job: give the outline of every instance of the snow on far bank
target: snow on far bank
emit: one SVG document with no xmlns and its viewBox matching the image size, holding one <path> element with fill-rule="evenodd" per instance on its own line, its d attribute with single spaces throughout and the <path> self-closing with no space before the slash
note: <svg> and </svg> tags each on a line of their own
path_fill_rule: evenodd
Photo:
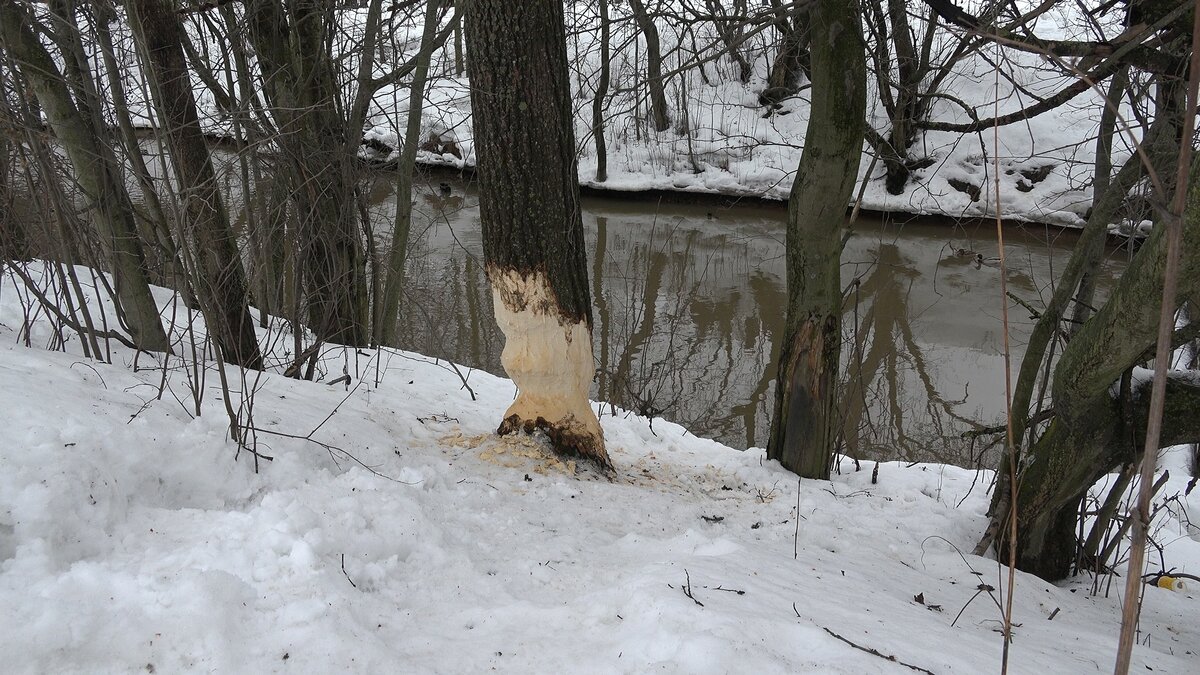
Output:
<svg viewBox="0 0 1200 675">
<path fill-rule="evenodd" d="M 612 81 L 604 109 L 608 180 L 597 183 L 591 112 L 599 74 L 598 14 L 593 2 L 567 5 L 568 41 L 580 182 L 588 186 L 619 191 L 665 190 L 787 199 L 802 149 L 809 113 L 808 89 L 786 102 L 782 111 L 767 118 L 756 97 L 765 88 L 776 35 L 768 29 L 744 45 L 754 71 L 749 83 L 740 83 L 730 58 L 722 57 L 668 78 L 666 89 L 672 123 L 663 133 L 651 128 L 644 88 L 645 52 L 626 4 L 612 5 Z M 873 166 L 867 145 L 860 166 L 864 207 L 872 210 L 973 217 L 988 216 L 996 211 L 994 174 L 998 162 L 1003 217 L 1079 227 L 1091 203 L 1091 183 L 1101 96 L 1090 90 L 1065 105 L 1026 121 L 976 135 L 931 131 L 920 135 L 910 153 L 933 163 L 917 171 L 901 195 L 890 195 L 884 187 L 882 162 Z M 932 121 L 963 123 L 972 119 L 955 100 L 971 105 L 979 119 L 1015 112 L 1055 93 L 1075 81 L 1040 56 L 990 45 L 958 62 L 929 111 Z M 422 143 L 432 136 L 453 142 L 455 154 L 420 150 L 419 162 L 465 167 L 475 165 L 468 78 L 456 75 L 453 40 L 435 53 L 422 119 Z M 369 109 L 365 138 L 398 149 L 407 118 L 408 81 L 379 88 Z M 664 70 L 669 73 L 695 59 L 709 54 L 717 43 L 711 23 L 703 22 L 685 28 L 659 17 Z M 123 21 L 112 24 L 135 123 L 150 126 L 153 121 L 144 100 L 140 69 Z M 420 46 L 420 13 L 393 27 L 374 70 L 376 78 L 403 64 Z M 1044 37 L 1063 37 L 1096 27 L 1080 23 L 1074 6 L 1056 8 L 1038 18 L 1037 32 Z M 214 97 L 197 79 L 196 86 L 206 132 L 231 135 L 234 121 L 218 107 Z M 361 35 L 366 10 L 346 9 L 338 14 L 344 31 L 334 37 L 349 50 Z M 869 78 L 868 116 L 871 126 L 885 135 L 890 127 L 874 81 Z M 193 39 L 210 42 L 220 82 L 227 76 L 218 46 L 228 38 L 199 30 L 203 19 L 193 16 Z M 342 88 L 347 99 L 356 88 L 357 54 L 339 61 Z M 943 30 L 934 53 L 950 53 L 958 39 Z M 1121 135 L 1114 149 L 1115 163 L 1129 155 L 1128 136 Z M 105 71 L 97 56 L 93 67 L 98 75 Z M 991 63 L 1003 64 L 999 76 Z"/>
<path fill-rule="evenodd" d="M 832 481 L 798 481 L 757 449 L 741 452 L 691 435 L 679 425 L 622 414 L 601 419 L 616 473 L 611 479 L 550 456 L 534 438 L 494 436 L 494 427 L 515 392 L 510 381 L 462 368 L 469 390 L 448 364 L 405 352 L 328 347 L 321 363 L 325 382 L 347 372 L 349 384 L 289 380 L 278 373 L 292 342 L 284 331 L 259 331 L 276 370 L 260 377 L 229 369 L 235 392 L 252 388 L 260 452 L 274 457 L 255 474 L 250 455 L 230 442 L 215 371 L 208 362 L 201 416 L 193 415 L 186 362 L 143 355 L 134 371 L 130 352 L 116 348 L 114 366 L 84 359 L 72 337 L 63 353 L 43 349 L 53 335 L 42 317 L 24 346 L 22 295 L 6 274 L 0 287 L 0 647 L 6 673 L 198 672 L 473 672 L 902 673 L 908 664 L 937 673 L 996 672 L 1000 656 L 1000 610 L 980 584 L 1003 587 L 997 563 L 968 554 L 985 525 L 987 476 L 948 465 L 844 463 Z M 1119 594 L 1092 596 L 1085 578 L 1056 585 L 1018 574 L 1012 672 L 1108 672 L 1116 647 Z M 1192 619 L 1196 594 L 1148 587 L 1134 669 L 1181 673 L 1197 670 L 1200 629 Z M 1200 549 L 1172 514 L 1161 519 L 1166 564 L 1200 573 Z M 174 297 L 160 288 L 156 295 L 169 316 Z M 894 663 L 857 649 L 847 642 L 896 658 Z M 1166 492 L 1181 492 L 1184 479 L 1174 477 Z"/>
<path fill-rule="evenodd" d="M 581 185 L 619 191 L 665 190 L 787 199 L 802 150 L 809 117 L 809 89 L 788 100 L 780 112 L 766 117 L 756 98 L 767 84 L 774 35 L 769 31 L 747 43 L 746 54 L 755 69 L 749 82 L 743 84 L 735 78 L 736 68 L 726 56 L 668 78 L 666 89 L 672 125 L 659 133 L 647 121 L 650 115 L 644 91 L 645 52 L 627 8 L 613 6 L 611 97 L 605 101 L 607 181 L 595 180 L 597 160 L 592 131 L 592 104 L 599 77 L 598 14 L 590 3 L 575 3 L 568 11 L 568 37 Z M 910 156 L 929 159 L 930 166 L 916 171 L 901 195 L 891 195 L 885 190 L 883 163 L 873 164 L 868 144 L 860 164 L 863 207 L 879 211 L 973 217 L 990 216 L 996 212 L 995 168 L 999 169 L 1000 213 L 1007 218 L 1081 227 L 1091 202 L 1094 142 L 1103 97 L 1090 90 L 1065 105 L 1028 120 L 975 135 L 934 131 L 919 134 Z M 973 121 L 958 102 L 970 105 L 979 119 L 1017 112 L 1075 82 L 1041 56 L 990 45 L 962 59 L 945 80 L 928 116 L 932 121 L 962 123 Z M 420 161 L 473 167 L 474 149 L 467 78 L 451 76 L 452 51 L 439 53 L 443 67 L 433 70 L 421 132 L 454 140 L 461 156 L 420 152 Z M 669 20 L 657 20 L 662 40 L 663 68 L 669 72 L 695 60 L 694 32 L 707 38 L 713 30 L 705 23 L 682 30 Z M 1057 8 L 1039 17 L 1038 34 L 1062 38 L 1082 30 L 1075 7 Z M 393 146 L 399 145 L 395 96 L 376 98 L 379 107 L 369 136 Z M 868 122 L 884 135 L 890 127 L 873 76 L 868 83 Z M 949 54 L 959 38 L 942 30 L 934 53 Z M 1129 155 L 1128 136 L 1116 139 L 1115 162 Z"/>
</svg>

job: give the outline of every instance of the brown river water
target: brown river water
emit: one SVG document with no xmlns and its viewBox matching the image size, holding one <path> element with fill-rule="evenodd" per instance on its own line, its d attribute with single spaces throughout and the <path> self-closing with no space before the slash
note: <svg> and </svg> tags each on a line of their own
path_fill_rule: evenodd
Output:
<svg viewBox="0 0 1200 675">
<path fill-rule="evenodd" d="M 594 310 L 594 341 L 597 369 L 592 398 L 616 404 L 603 412 L 621 414 L 626 410 L 679 422 L 693 433 L 739 448 L 765 445 L 774 401 L 773 376 L 784 319 L 786 296 L 784 246 L 786 209 L 781 207 L 698 205 L 607 197 L 582 200 Z M 981 450 L 962 438 L 962 432 L 1003 419 L 1005 394 L 999 263 L 994 224 L 875 215 L 858 218 L 843 255 L 842 276 L 847 292 L 844 317 L 843 376 L 846 452 L 862 458 L 978 464 Z M 492 318 L 490 293 L 483 272 L 477 196 L 469 183 L 417 185 L 401 332 L 404 347 L 501 375 L 502 338 Z M 1009 291 L 1035 307 L 1040 307 L 1076 239 L 1075 233 L 1038 225 L 1005 226 Z M 1015 370 L 1033 322 L 1029 310 L 1009 303 L 1010 342 Z M 374 214 L 384 231 L 389 230 L 395 202 L 390 179 L 381 175 L 371 189 Z M 1109 278 L 1119 274 L 1125 253 L 1113 250 L 1106 267 Z"/>
</svg>

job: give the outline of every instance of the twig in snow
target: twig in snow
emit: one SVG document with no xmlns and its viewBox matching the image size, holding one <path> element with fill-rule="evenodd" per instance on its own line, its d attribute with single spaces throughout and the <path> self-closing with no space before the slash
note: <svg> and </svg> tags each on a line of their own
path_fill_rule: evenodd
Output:
<svg viewBox="0 0 1200 675">
<path fill-rule="evenodd" d="M 341 570 L 349 582 L 353 586 L 351 587 L 357 588 L 357 586 L 350 577 L 345 568 L 345 556 L 343 552 L 341 555 Z"/>
<path fill-rule="evenodd" d="M 861 646 L 834 632 L 829 629 L 822 626 L 823 630 L 832 636 L 856 649 L 898 664 L 906 667 L 912 670 L 929 675 L 935 674 L 924 668 L 903 662 L 893 655 L 886 655 L 872 648 Z"/>
<path fill-rule="evenodd" d="M 801 479 L 798 479 L 797 484 L 796 522 L 795 523 L 794 548 L 794 560 L 798 558 L 798 541 L 800 517 L 800 504 L 801 496 L 800 492 L 801 484 Z"/>
<path fill-rule="evenodd" d="M 685 568 L 685 576 L 686 582 L 682 589 L 685 595 L 690 599 L 692 599 L 695 604 L 701 607 L 705 605 L 695 598 L 692 591 L 690 580 L 690 576 Z"/>
</svg>

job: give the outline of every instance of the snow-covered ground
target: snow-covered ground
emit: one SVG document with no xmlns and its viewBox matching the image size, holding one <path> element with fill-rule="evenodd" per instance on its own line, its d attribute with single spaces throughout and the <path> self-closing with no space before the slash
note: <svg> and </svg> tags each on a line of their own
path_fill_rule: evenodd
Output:
<svg viewBox="0 0 1200 675">
<path fill-rule="evenodd" d="M 25 296 L 6 273 L 0 286 L 0 653 L 5 673 L 212 672 L 538 672 L 835 673 L 998 672 L 1003 574 L 995 561 L 968 554 L 984 527 L 988 476 L 944 465 L 843 464 L 832 481 L 799 481 L 755 448 L 743 453 L 691 435 L 677 425 L 622 414 L 601 419 L 616 476 L 554 459 L 537 440 L 492 433 L 514 391 L 510 381 L 460 367 L 466 386 L 450 365 L 410 353 L 329 347 L 322 358 L 322 383 L 290 380 L 277 373 L 293 343 L 287 331 L 259 332 L 275 370 L 245 384 L 241 371 L 229 369 L 235 407 L 251 398 L 259 452 L 271 456 L 255 474 L 252 456 L 231 442 L 216 371 L 207 362 L 198 417 L 189 390 L 196 373 L 181 357 L 138 359 L 114 344 L 114 365 L 84 359 L 73 337 L 62 352 L 45 349 L 54 336 L 42 314 L 25 346 Z M 1119 625 L 1120 578 L 1093 596 L 1090 577 L 1055 585 L 1017 574 L 1013 673 L 1108 672 Z M 1147 588 L 1134 671 L 1184 673 L 1200 670 L 1200 628 L 1194 620 L 1196 592 Z M 1160 515 L 1161 564 L 1181 572 L 1200 573 L 1200 546 L 1181 520 L 1200 498 L 1182 496 Z M 158 290 L 165 316 L 186 317 L 168 292 Z M 1186 473 L 1174 470 L 1164 495 L 1181 494 Z M 191 354 L 186 331 L 175 329 L 180 354 Z"/>
</svg>

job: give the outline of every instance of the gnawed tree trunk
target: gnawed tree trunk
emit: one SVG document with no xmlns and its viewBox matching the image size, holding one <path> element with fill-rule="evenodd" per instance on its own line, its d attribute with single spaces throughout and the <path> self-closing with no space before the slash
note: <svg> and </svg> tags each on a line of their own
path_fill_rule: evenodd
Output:
<svg viewBox="0 0 1200 675">
<path fill-rule="evenodd" d="M 226 361 L 250 369 L 262 369 L 262 359 L 247 301 L 247 287 L 242 262 L 201 130 L 182 43 L 182 30 L 172 0 L 134 0 L 129 5 L 133 25 L 145 54 L 145 61 L 150 67 L 150 83 L 160 122 L 165 128 L 172 166 L 178 180 L 183 231 L 188 234 L 193 282 L 210 334 L 218 345 Z"/>
<path fill-rule="evenodd" d="M 658 31 L 653 19 L 647 12 L 642 0 L 630 0 L 630 7 L 634 14 L 635 20 L 646 41 L 647 52 L 646 56 L 647 64 L 646 80 L 650 97 L 652 114 L 656 131 L 662 132 L 669 128 L 670 122 L 662 74 L 660 41 Z"/>
<path fill-rule="evenodd" d="M 169 352 L 169 343 L 148 285 L 144 253 L 121 172 L 112 154 L 101 142 L 101 132 L 93 122 L 95 115 L 76 106 L 55 61 L 41 43 L 33 29 L 34 19 L 29 12 L 12 0 L 0 0 L 0 34 L 10 55 L 18 64 L 33 88 L 55 137 L 61 142 L 75 171 L 75 179 L 86 200 L 92 219 L 111 244 L 111 258 L 118 311 L 133 341 L 141 350 Z M 80 96 L 80 104 L 85 106 L 88 97 Z M 63 21 L 61 25 L 72 26 L 72 22 Z"/>
<path fill-rule="evenodd" d="M 506 339 L 501 361 L 519 389 L 517 398 L 505 413 L 498 433 L 544 431 L 556 452 L 579 455 L 611 468 L 598 421 L 586 398 L 594 372 L 591 335 L 592 318 L 578 185 L 562 3 L 552 0 L 513 3 L 506 0 L 473 0 L 468 8 L 465 22 L 480 192 L 480 207 L 486 271 L 493 290 L 494 313 Z"/>
<path fill-rule="evenodd" d="M 767 455 L 805 478 L 827 478 L 838 431 L 836 383 L 841 339 L 840 239 L 848 203 L 857 177 L 865 122 L 865 62 L 857 5 L 839 0 L 818 0 L 812 11 L 812 110 L 803 152 L 790 196 L 786 248 L 788 279 L 788 308 L 779 364 L 776 401 Z"/>
</svg>

